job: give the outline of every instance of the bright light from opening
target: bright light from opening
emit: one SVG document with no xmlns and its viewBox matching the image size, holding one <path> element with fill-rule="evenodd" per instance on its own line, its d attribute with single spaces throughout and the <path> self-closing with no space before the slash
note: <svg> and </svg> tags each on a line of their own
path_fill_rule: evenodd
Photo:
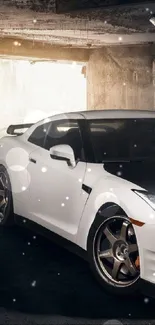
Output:
<svg viewBox="0 0 155 325">
<path fill-rule="evenodd" d="M 1 72 L 0 76 L 1 92 L 1 107 L 3 107 L 3 111 L 1 115 L 0 128 L 0 137 L 4 136 L 8 125 L 13 124 L 34 123 L 40 120 L 48 118 L 50 116 L 61 113 L 86 110 L 86 103 L 87 99 L 86 92 L 86 79 L 81 72 L 83 64 L 77 64 L 76 62 L 66 63 L 44 62 L 40 62 L 33 64 L 27 61 L 21 60 L 0 60 L 0 66 Z M 20 46 L 18 40 L 13 42 L 14 46 Z M 8 94 L 8 87 L 9 89 L 9 97 Z"/>
</svg>

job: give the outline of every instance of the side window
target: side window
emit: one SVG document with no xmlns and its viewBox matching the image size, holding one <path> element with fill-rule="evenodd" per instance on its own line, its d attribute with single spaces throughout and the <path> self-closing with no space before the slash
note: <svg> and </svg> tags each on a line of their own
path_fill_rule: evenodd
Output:
<svg viewBox="0 0 155 325">
<path fill-rule="evenodd" d="M 28 140 L 30 142 L 40 147 L 44 147 L 45 143 L 46 136 L 49 129 L 51 125 L 51 122 L 49 122 L 44 124 L 43 124 L 37 127 L 30 136 Z"/>
<path fill-rule="evenodd" d="M 69 145 L 71 146 L 74 152 L 76 160 L 80 160 L 84 161 L 84 154 L 82 141 L 81 134 L 79 126 L 78 121 L 74 120 L 58 120 L 60 121 L 56 121 L 52 122 L 51 126 L 48 133 L 46 137 L 45 148 L 48 150 L 52 147 L 56 145 L 64 144 Z"/>
<path fill-rule="evenodd" d="M 90 134 L 93 148 L 97 163 L 100 163 L 106 160 L 108 161 L 111 160 L 117 160 L 125 158 L 128 154 L 129 133 L 130 135 L 131 133 L 131 129 L 129 129 L 129 124 L 128 120 L 118 119 L 105 119 L 103 120 L 97 120 L 89 121 Z"/>
</svg>

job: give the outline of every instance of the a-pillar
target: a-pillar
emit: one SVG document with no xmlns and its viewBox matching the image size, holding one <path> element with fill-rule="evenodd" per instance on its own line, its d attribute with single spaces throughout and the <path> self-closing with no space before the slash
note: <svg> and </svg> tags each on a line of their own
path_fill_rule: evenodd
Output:
<svg viewBox="0 0 155 325">
<path fill-rule="evenodd" d="M 154 45 L 136 45 L 134 46 L 120 46 L 106 47 L 99 49 L 93 50 L 90 54 L 89 60 L 87 66 L 87 96 L 88 110 L 98 109 L 145 109 L 154 110 L 154 91 L 155 89 L 153 81 L 153 63 L 155 56 L 155 49 Z"/>
</svg>

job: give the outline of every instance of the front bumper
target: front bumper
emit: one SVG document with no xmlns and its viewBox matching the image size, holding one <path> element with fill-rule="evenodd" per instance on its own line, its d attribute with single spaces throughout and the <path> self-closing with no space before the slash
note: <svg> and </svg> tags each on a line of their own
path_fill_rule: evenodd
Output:
<svg viewBox="0 0 155 325">
<path fill-rule="evenodd" d="M 140 227 L 134 226 L 139 250 L 140 264 L 140 277 L 143 281 L 144 280 L 153 285 L 155 285 L 155 224 L 145 224 L 144 226 Z"/>
</svg>

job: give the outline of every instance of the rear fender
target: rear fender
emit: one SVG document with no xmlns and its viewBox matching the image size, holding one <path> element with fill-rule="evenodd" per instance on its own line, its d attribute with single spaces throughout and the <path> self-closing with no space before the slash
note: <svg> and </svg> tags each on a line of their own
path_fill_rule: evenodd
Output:
<svg viewBox="0 0 155 325">
<path fill-rule="evenodd" d="M 20 215 L 24 215 L 28 205 L 29 199 L 29 188 L 31 180 L 30 176 L 28 172 L 27 167 L 29 163 L 29 154 L 35 149 L 34 146 L 28 143 L 24 142 L 20 136 L 18 137 L 5 137 L 0 140 L 0 165 L 4 166 L 8 173 L 10 179 L 12 190 L 13 203 L 14 207 L 14 212 Z"/>
</svg>

